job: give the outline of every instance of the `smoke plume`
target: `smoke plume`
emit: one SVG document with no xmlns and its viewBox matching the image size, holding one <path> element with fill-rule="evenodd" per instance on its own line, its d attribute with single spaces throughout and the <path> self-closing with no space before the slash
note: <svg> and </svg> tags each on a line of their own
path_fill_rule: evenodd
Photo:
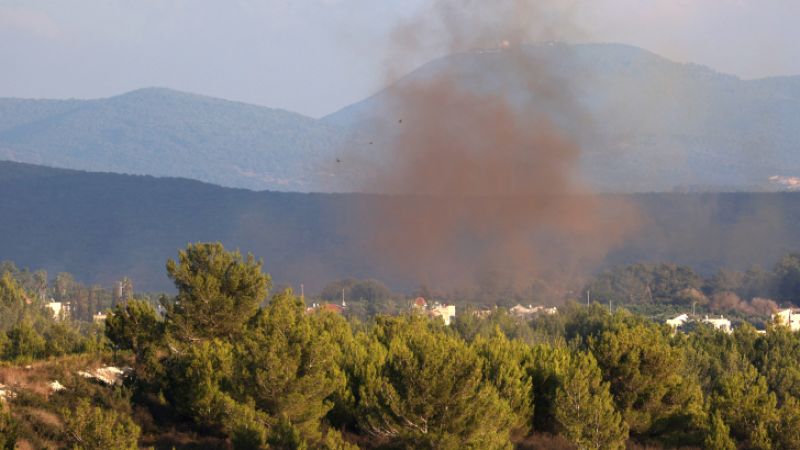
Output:
<svg viewBox="0 0 800 450">
<path fill-rule="evenodd" d="M 398 29 L 389 60 L 405 61 L 428 43 L 442 45 L 452 56 L 435 62 L 432 69 L 392 86 L 379 129 L 390 158 L 365 169 L 369 174 L 362 190 L 393 195 L 372 205 L 361 219 L 368 225 L 370 248 L 378 253 L 380 260 L 423 281 L 442 286 L 465 282 L 484 270 L 498 271 L 511 275 L 519 287 L 529 286 L 535 277 L 574 277 L 595 265 L 637 225 L 635 210 L 612 196 L 597 196 L 583 186 L 576 171 L 581 152 L 580 139 L 564 130 L 580 130 L 582 138 L 591 135 L 592 122 L 581 111 L 571 82 L 582 77 L 564 77 L 559 68 L 542 62 L 527 44 L 576 32 L 569 22 L 569 9 L 546 2 L 515 0 L 481 1 L 440 1 L 430 10 Z M 581 123 L 564 123 L 567 117 Z"/>
</svg>

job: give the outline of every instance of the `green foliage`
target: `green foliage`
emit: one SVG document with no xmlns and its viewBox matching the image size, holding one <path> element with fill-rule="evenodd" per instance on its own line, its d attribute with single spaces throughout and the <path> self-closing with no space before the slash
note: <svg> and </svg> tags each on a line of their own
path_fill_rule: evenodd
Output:
<svg viewBox="0 0 800 450">
<path fill-rule="evenodd" d="M 140 300 L 132 300 L 117 306 L 107 319 L 105 323 L 105 333 L 115 348 L 123 350 L 132 350 L 137 357 L 143 357 L 153 346 L 158 344 L 163 338 L 165 326 L 150 303 Z"/>
<path fill-rule="evenodd" d="M 68 409 L 62 412 L 67 438 L 73 445 L 73 449 L 90 450 L 134 450 L 138 448 L 138 440 L 141 429 L 132 421 L 130 417 L 113 410 L 105 410 L 98 407 L 93 407 L 87 399 L 80 400 L 73 411 Z"/>
<path fill-rule="evenodd" d="M 530 359 L 530 348 L 520 341 L 510 341 L 498 329 L 493 337 L 487 338 L 479 337 L 472 345 L 476 352 L 483 360 L 483 373 L 484 381 L 494 387 L 502 399 L 508 403 L 516 417 L 515 427 L 527 430 L 531 425 L 534 414 L 533 403 L 533 387 L 530 373 L 526 370 L 526 366 Z"/>
<path fill-rule="evenodd" d="M 12 360 L 23 360 L 28 361 L 46 356 L 45 355 L 46 344 L 44 339 L 33 327 L 29 321 L 22 321 L 9 330 L 8 335 L 8 341 L 6 347 L 5 358 Z"/>
<path fill-rule="evenodd" d="M 779 412 L 779 424 L 773 435 L 773 441 L 776 448 L 785 449 L 789 449 L 800 448 L 800 401 L 793 397 L 789 397 L 784 400 Z"/>
<path fill-rule="evenodd" d="M 232 390 L 236 398 L 253 400 L 257 409 L 271 416 L 286 420 L 301 433 L 304 438 L 318 439 L 320 421 L 332 407 L 328 399 L 344 385 L 345 381 L 336 359 L 337 349 L 330 337 L 306 314 L 304 304 L 288 290 L 274 296 L 268 306 L 260 311 L 249 323 L 246 332 L 233 348 L 235 380 Z"/>
<path fill-rule="evenodd" d="M 708 433 L 704 441 L 704 448 L 711 450 L 736 450 L 736 446 L 734 442 L 731 438 L 729 428 L 724 421 L 719 411 L 715 411 L 711 418 Z"/>
<path fill-rule="evenodd" d="M 374 339 L 380 344 L 371 348 L 361 384 L 358 389 L 358 422 L 361 429 L 370 434 L 390 438 L 407 448 L 438 448 L 442 449 L 471 448 L 491 449 L 509 447 L 509 433 L 516 420 L 511 408 L 492 385 L 483 383 L 482 360 L 461 340 L 444 331 L 440 325 L 421 317 L 411 316 L 398 318 L 380 318 L 373 331 Z"/>
<path fill-rule="evenodd" d="M 700 289 L 704 281 L 689 267 L 670 264 L 635 264 L 626 266 L 619 266 L 598 276 L 586 289 L 592 292 L 593 297 L 604 303 L 611 301 L 617 304 L 664 303 L 678 302 L 691 304 L 692 300 L 681 293 L 688 289 Z"/>
<path fill-rule="evenodd" d="M 589 346 L 610 386 L 616 406 L 622 413 L 633 434 L 654 436 L 666 432 L 686 436 L 694 431 L 697 439 L 704 420 L 704 413 L 702 409 L 702 395 L 698 386 L 691 377 L 685 377 L 686 371 L 678 369 L 687 367 L 682 351 L 670 345 L 668 332 L 658 325 L 641 323 L 629 325 L 620 316 L 615 316 L 613 325 L 597 337 L 590 337 Z M 692 442 L 680 442 L 687 445 Z"/>
<path fill-rule="evenodd" d="M 229 397 L 224 391 L 225 387 L 230 389 L 233 371 L 233 345 L 226 341 L 215 339 L 198 342 L 185 348 L 183 352 L 171 355 L 164 364 L 168 378 L 168 389 L 166 394 L 177 410 L 201 426 L 222 428 L 226 412 L 224 406 Z"/>
<path fill-rule="evenodd" d="M 22 320 L 25 306 L 25 296 L 22 289 L 13 278 L 11 272 L 3 272 L 0 276 L 0 332 L 5 332 Z"/>
<path fill-rule="evenodd" d="M 17 423 L 12 417 L 4 400 L 0 400 L 0 450 L 15 450 L 19 432 Z"/>
<path fill-rule="evenodd" d="M 574 356 L 556 393 L 554 404 L 554 415 L 560 431 L 572 442 L 581 449 L 624 449 L 628 434 L 628 429 L 620 414 L 615 410 L 608 384 L 602 381 L 601 373 L 594 358 L 590 354 L 580 353 Z"/>
<path fill-rule="evenodd" d="M 180 340 L 186 342 L 217 337 L 232 338 L 240 334 L 246 321 L 254 315 L 260 303 L 265 300 L 271 283 L 270 277 L 261 272 L 262 263 L 256 261 L 252 255 L 243 258 L 239 252 L 227 252 L 220 243 L 199 243 L 190 245 L 179 253 L 178 261 L 167 260 L 167 272 L 178 290 L 178 294 L 173 304 L 168 306 L 167 315 L 171 333 Z"/>
<path fill-rule="evenodd" d="M 749 362 L 741 358 L 734 360 L 726 373 L 722 375 L 717 384 L 712 399 L 712 404 L 715 410 L 720 412 L 725 423 L 729 426 L 732 436 L 738 440 L 746 443 L 748 447 L 756 449 L 772 449 L 772 443 L 769 432 L 774 429 L 779 419 L 775 395 L 769 391 L 766 381 Z"/>
</svg>

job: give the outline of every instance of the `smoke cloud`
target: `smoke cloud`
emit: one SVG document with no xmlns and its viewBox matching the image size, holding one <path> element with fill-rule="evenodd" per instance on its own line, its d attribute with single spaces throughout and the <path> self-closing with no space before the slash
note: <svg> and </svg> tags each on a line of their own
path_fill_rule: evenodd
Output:
<svg viewBox="0 0 800 450">
<path fill-rule="evenodd" d="M 369 173 L 361 190 L 393 195 L 370 206 L 361 220 L 369 226 L 368 247 L 377 252 L 381 261 L 422 281 L 441 286 L 461 284 L 483 271 L 499 271 L 511 276 L 519 288 L 529 286 L 535 277 L 572 278 L 594 266 L 637 225 L 639 219 L 634 209 L 617 198 L 592 194 L 580 181 L 577 171 L 581 139 L 564 130 L 580 130 L 581 137 L 589 136 L 593 125 L 576 101 L 575 86 L 559 70 L 534 56 L 526 44 L 577 33 L 569 19 L 569 8 L 541 2 L 517 0 L 481 1 L 440 1 L 429 11 L 398 29 L 389 59 L 403 61 L 428 43 L 443 45 L 453 56 L 436 62 L 433 69 L 392 86 L 384 117 L 379 125 L 390 158 L 363 169 Z M 565 123 L 566 117 L 581 123 Z"/>
</svg>

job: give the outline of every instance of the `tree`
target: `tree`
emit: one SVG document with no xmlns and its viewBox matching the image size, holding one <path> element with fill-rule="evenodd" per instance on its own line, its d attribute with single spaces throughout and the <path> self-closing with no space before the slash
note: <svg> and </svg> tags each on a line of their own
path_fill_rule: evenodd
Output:
<svg viewBox="0 0 800 450">
<path fill-rule="evenodd" d="M 90 450 L 137 450 L 140 428 L 134 423 L 130 417 L 112 410 L 106 410 L 92 406 L 87 399 L 81 399 L 74 410 L 66 410 L 62 412 L 67 439 L 73 443 L 75 449 Z"/>
<path fill-rule="evenodd" d="M 736 450 L 736 446 L 730 435 L 729 427 L 725 423 L 719 411 L 715 411 L 711 418 L 709 426 L 709 431 L 704 442 L 704 448 L 711 450 Z"/>
<path fill-rule="evenodd" d="M 44 338 L 35 330 L 29 321 L 24 320 L 13 327 L 8 333 L 8 339 L 5 358 L 13 360 L 30 360 L 44 357 L 46 345 Z"/>
<path fill-rule="evenodd" d="M 534 413 L 533 404 L 533 389 L 531 377 L 526 368 L 526 363 L 529 359 L 529 347 L 520 341 L 510 341 L 498 329 L 492 337 L 488 338 L 478 337 L 472 346 L 483 361 L 483 373 L 484 381 L 491 384 L 497 391 L 502 399 L 508 403 L 516 417 L 515 428 L 520 428 L 526 431 L 531 425 Z"/>
<path fill-rule="evenodd" d="M 16 443 L 18 436 L 18 424 L 11 415 L 4 401 L 0 401 L 0 450 L 14 450 L 16 447 Z"/>
<path fill-rule="evenodd" d="M 344 385 L 345 381 L 336 360 L 337 350 L 330 338 L 323 329 L 319 329 L 306 313 L 304 304 L 288 290 L 273 297 L 268 306 L 259 312 L 249 323 L 246 331 L 233 348 L 234 383 L 233 388 L 234 397 L 240 400 L 252 399 L 256 408 L 272 417 L 286 420 L 306 439 L 314 441 L 320 438 L 319 428 L 321 420 L 333 406 L 328 399 Z"/>
<path fill-rule="evenodd" d="M 10 272 L 4 272 L 0 277 L 0 332 L 4 332 L 8 330 L 22 319 L 25 307 L 24 294 L 23 290 L 17 283 Z"/>
<path fill-rule="evenodd" d="M 189 245 L 186 249 L 179 252 L 178 261 L 168 260 L 167 269 L 169 277 L 173 280 L 178 291 L 174 304 L 168 305 L 167 320 L 172 335 L 182 341 L 187 342 L 218 337 L 233 338 L 240 334 L 245 324 L 256 312 L 260 303 L 266 299 L 268 290 L 271 286 L 270 277 L 261 272 L 262 264 L 251 255 L 244 259 L 239 252 L 226 252 L 221 243 L 198 243 Z"/>
<path fill-rule="evenodd" d="M 595 449 L 624 449 L 628 434 L 628 429 L 620 414 L 615 410 L 608 384 L 603 382 L 600 371 L 592 354 L 580 353 L 574 356 L 565 374 L 563 382 L 557 391 L 554 404 L 555 416 L 561 433 L 582 450 Z"/>
<path fill-rule="evenodd" d="M 769 392 L 766 381 L 745 358 L 739 358 L 720 379 L 715 389 L 712 404 L 715 410 L 720 412 L 723 419 L 730 429 L 733 437 L 746 443 L 749 448 L 760 449 L 769 449 L 773 446 L 770 437 L 770 430 L 774 429 L 779 420 L 775 395 Z"/>
<path fill-rule="evenodd" d="M 361 429 L 368 434 L 391 439 L 398 445 L 408 448 L 439 449 L 478 448 L 487 449 L 510 448 L 509 433 L 515 422 L 515 417 L 508 403 L 501 398 L 494 387 L 483 382 L 481 359 L 463 341 L 444 331 L 445 327 L 423 317 L 412 316 L 408 317 L 380 317 L 373 331 L 373 337 L 378 345 L 371 346 L 368 360 L 359 376 L 362 382 L 358 387 L 358 422 Z"/>
<path fill-rule="evenodd" d="M 661 328 L 653 324 L 641 323 L 630 325 L 621 321 L 624 317 L 617 317 L 615 322 L 598 336 L 589 338 L 589 347 L 602 371 L 604 379 L 608 381 L 617 406 L 634 434 L 656 436 L 666 433 L 676 434 L 687 438 L 691 433 L 699 441 L 705 418 L 702 406 L 702 395 L 697 383 L 678 368 L 687 367 L 682 351 L 670 344 L 667 333 Z M 694 442 L 681 442 L 688 445 Z"/>
<path fill-rule="evenodd" d="M 777 297 L 783 300 L 793 300 L 800 292 L 800 253 L 790 253 L 783 256 L 779 262 L 775 266 L 773 270 L 774 276 L 777 283 Z"/>
<path fill-rule="evenodd" d="M 155 310 L 148 302 L 140 300 L 132 300 L 122 304 L 118 305 L 107 319 L 105 323 L 105 334 L 116 348 L 122 350 L 132 350 L 139 360 L 153 345 L 158 343 L 163 338 L 164 330 L 164 323 L 159 319 Z"/>
</svg>

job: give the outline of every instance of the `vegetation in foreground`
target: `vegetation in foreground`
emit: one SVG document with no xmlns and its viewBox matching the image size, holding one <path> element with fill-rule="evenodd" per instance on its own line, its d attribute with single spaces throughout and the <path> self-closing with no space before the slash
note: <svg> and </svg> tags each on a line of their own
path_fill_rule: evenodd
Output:
<svg viewBox="0 0 800 450">
<path fill-rule="evenodd" d="M 412 313 L 358 321 L 320 310 L 311 313 L 290 290 L 277 292 L 265 303 L 272 281 L 253 257 L 225 251 L 220 244 L 192 244 L 166 267 L 178 295 L 163 299 L 163 315 L 147 299 L 120 298 L 101 333 L 56 320 L 10 271 L 0 278 L 1 349 L 4 361 L 0 374 L 5 397 L 0 418 L 0 447 L 122 449 L 151 446 L 159 448 L 386 449 L 449 449 L 550 448 L 613 449 L 627 446 L 780 449 L 800 448 L 800 336 L 779 325 L 769 325 L 764 335 L 745 323 L 730 335 L 701 326 L 687 334 L 673 334 L 668 327 L 622 309 L 612 313 L 604 306 L 567 306 L 559 314 L 524 321 L 499 311 L 484 317 L 469 312 L 458 316 L 452 326 Z M 76 374 L 111 362 L 133 368 L 124 384 L 106 386 Z M 66 389 L 52 389 L 55 379 Z"/>
</svg>

